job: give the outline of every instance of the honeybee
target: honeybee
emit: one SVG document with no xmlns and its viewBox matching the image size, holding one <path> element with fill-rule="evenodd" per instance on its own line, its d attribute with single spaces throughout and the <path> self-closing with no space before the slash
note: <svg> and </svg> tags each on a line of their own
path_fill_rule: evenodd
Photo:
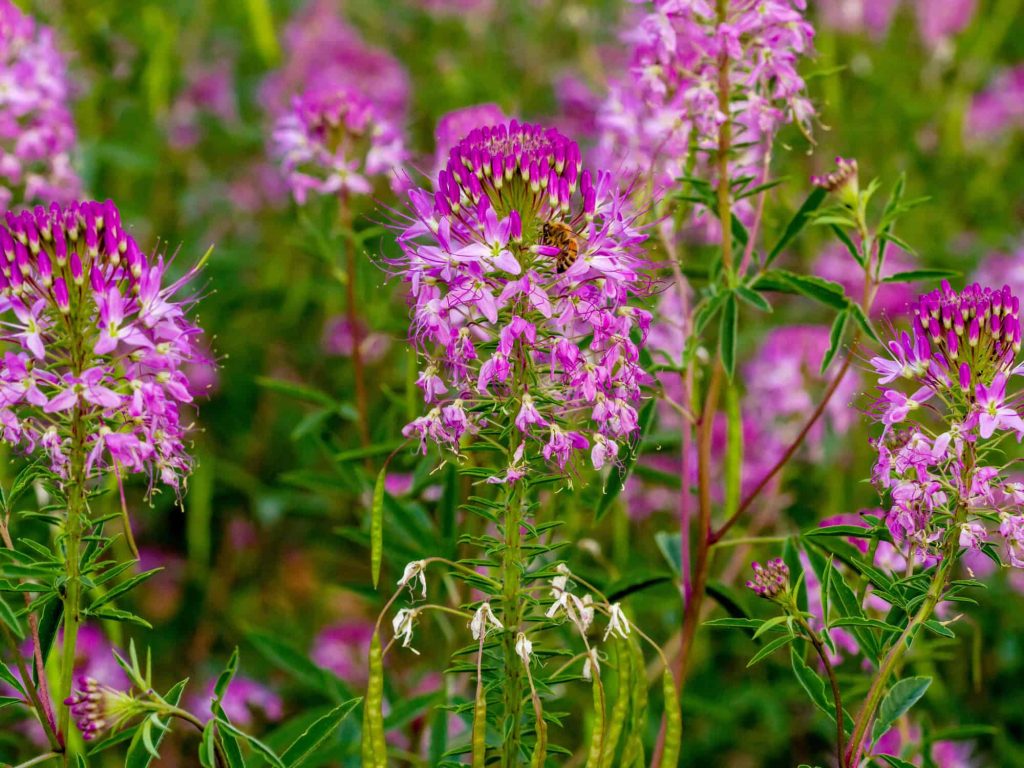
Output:
<svg viewBox="0 0 1024 768">
<path fill-rule="evenodd" d="M 559 252 L 555 258 L 556 272 L 560 274 L 565 272 L 577 261 L 579 254 L 579 243 L 577 234 L 567 223 L 560 221 L 550 221 L 543 223 L 541 231 L 541 244 L 557 248 Z"/>
</svg>

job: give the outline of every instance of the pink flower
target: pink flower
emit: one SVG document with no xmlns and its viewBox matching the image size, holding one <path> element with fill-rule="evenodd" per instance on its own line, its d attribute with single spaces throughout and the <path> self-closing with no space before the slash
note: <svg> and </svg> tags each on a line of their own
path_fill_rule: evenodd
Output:
<svg viewBox="0 0 1024 768">
<path fill-rule="evenodd" d="M 1016 431 L 1019 439 L 1024 433 L 1024 422 L 1015 408 L 1006 405 L 1005 400 L 1006 378 L 1005 373 L 1000 372 L 994 378 L 992 382 L 988 387 L 978 383 L 976 390 L 976 397 L 979 410 L 978 419 L 980 436 L 986 439 L 992 436 L 997 429 L 1012 429 Z"/>
</svg>

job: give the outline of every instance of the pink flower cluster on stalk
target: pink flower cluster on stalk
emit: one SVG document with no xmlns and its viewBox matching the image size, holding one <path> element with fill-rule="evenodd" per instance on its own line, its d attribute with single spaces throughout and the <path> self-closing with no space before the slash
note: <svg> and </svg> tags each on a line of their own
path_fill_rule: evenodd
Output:
<svg viewBox="0 0 1024 768">
<path fill-rule="evenodd" d="M 7 214 L 5 225 L 0 225 L 0 318 L 8 347 L 0 361 L 0 424 L 3 441 L 31 453 L 40 448 L 48 457 L 53 471 L 67 477 L 72 446 L 77 439 L 88 453 L 84 469 L 87 476 L 106 471 L 148 474 L 151 490 L 157 480 L 177 490 L 191 466 L 185 442 L 188 424 L 182 421 L 181 407 L 194 399 L 183 366 L 204 360 L 196 347 L 200 331 L 186 316 L 192 300 L 175 297 L 195 271 L 165 286 L 165 259 L 147 257 L 122 225 L 117 208 L 109 201 L 76 203 Z"/>
<path fill-rule="evenodd" d="M 79 196 L 80 182 L 70 162 L 76 138 L 69 106 L 69 92 L 65 62 L 55 43 L 53 30 L 37 23 L 9 0 L 0 0 L 0 211 L 15 204 L 48 201 L 67 202 Z"/>
<path fill-rule="evenodd" d="M 370 194 L 373 188 L 371 177 L 390 176 L 393 182 L 400 178 L 394 169 L 400 167 L 406 156 L 402 133 L 367 97 L 348 87 L 338 86 L 320 91 L 310 90 L 294 98 L 292 110 L 277 120 L 273 133 L 274 148 L 296 202 L 304 205 L 309 194 L 346 196 Z"/>
<path fill-rule="evenodd" d="M 806 128 L 815 113 L 797 69 L 799 58 L 811 50 L 814 32 L 803 16 L 803 0 L 727 0 L 724 18 L 719 19 L 715 3 L 707 0 L 654 0 L 653 7 L 626 36 L 632 48 L 630 77 L 612 85 L 607 101 L 598 116 L 604 152 L 627 171 L 650 179 L 659 187 L 687 174 L 693 146 L 700 154 L 717 151 L 720 127 L 728 120 L 732 123 L 733 145 L 748 145 L 730 163 L 731 178 L 762 177 L 762 160 L 778 128 L 794 120 Z M 727 116 L 719 107 L 719 76 L 722 63 L 727 61 L 731 108 Z"/>
<path fill-rule="evenodd" d="M 463 436 L 492 423 L 510 426 L 517 447 L 506 474 L 492 482 L 513 482 L 523 477 L 538 454 L 562 471 L 587 448 L 596 468 L 616 459 L 622 441 L 638 430 L 636 404 L 645 375 L 637 359 L 652 317 L 628 302 L 644 285 L 640 247 L 645 238 L 627 212 L 612 174 L 584 169 L 578 145 L 553 129 L 514 121 L 474 129 L 450 151 L 446 168 L 438 174 L 433 190 L 414 189 L 409 192 L 410 210 L 398 239 L 404 256 L 393 266 L 409 287 L 412 310 L 411 342 L 424 360 L 418 382 L 430 411 L 404 428 L 404 435 L 418 438 L 423 451 L 433 442 L 457 452 Z"/>
<path fill-rule="evenodd" d="M 287 64 L 268 77 L 261 92 L 262 101 L 275 122 L 272 136 L 273 152 L 280 162 L 293 196 L 299 204 L 305 203 L 310 193 L 322 195 L 369 194 L 374 176 L 388 177 L 394 185 L 399 176 L 392 171 L 406 160 L 403 127 L 409 92 L 408 77 L 401 65 L 387 52 L 366 43 L 357 31 L 339 17 L 332 3 L 315 0 L 288 25 L 284 34 Z"/>
<path fill-rule="evenodd" d="M 998 528 L 1006 557 L 1015 567 L 1024 567 L 1024 486 L 1005 477 L 998 456 L 998 443 L 1007 438 L 1024 438 L 1019 394 L 1007 392 L 1010 384 L 1022 371 L 1015 361 L 1021 347 L 1020 302 L 1007 285 L 998 290 L 973 284 L 956 293 L 945 281 L 940 289 L 920 297 L 914 309 L 913 327 L 888 343 L 889 356 L 872 358 L 871 364 L 879 377 L 880 397 L 874 409 L 885 430 L 875 444 L 879 454 L 873 480 L 892 500 L 885 520 L 896 545 L 920 558 L 937 555 L 936 544 L 953 522 L 960 526 L 959 545 L 975 551 L 990 543 L 993 528 Z M 966 503 L 966 515 L 957 505 Z"/>
</svg>

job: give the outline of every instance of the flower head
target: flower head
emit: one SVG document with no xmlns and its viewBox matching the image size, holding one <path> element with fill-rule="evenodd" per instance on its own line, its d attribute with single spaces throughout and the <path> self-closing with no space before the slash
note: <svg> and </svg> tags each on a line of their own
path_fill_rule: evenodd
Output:
<svg viewBox="0 0 1024 768">
<path fill-rule="evenodd" d="M 278 119 L 273 134 L 275 150 L 296 201 L 303 205 L 309 194 L 346 196 L 370 194 L 373 187 L 370 179 L 377 176 L 389 176 L 393 182 L 399 177 L 395 171 L 406 157 L 402 135 L 397 125 L 367 97 L 353 88 L 339 86 L 333 89 L 309 90 L 293 99 L 292 109 Z"/>
<path fill-rule="evenodd" d="M 636 403 L 646 375 L 637 360 L 651 316 L 627 302 L 643 287 L 639 245 L 644 241 L 608 174 L 584 168 L 578 145 L 557 131 L 515 121 L 473 129 L 452 148 L 432 190 L 410 190 L 410 209 L 398 238 L 404 252 L 394 269 L 409 286 L 412 309 L 411 341 L 424 361 L 420 381 L 427 401 L 442 405 L 406 427 L 407 434 L 457 450 L 460 437 L 509 416 L 522 439 L 501 482 L 515 482 L 525 475 L 531 462 L 541 458 L 564 471 L 573 459 L 593 443 L 579 434 L 579 426 L 599 436 L 596 466 L 616 459 L 619 443 L 637 431 Z M 463 419 L 456 429 L 444 421 L 444 405 L 458 401 Z"/>
<path fill-rule="evenodd" d="M 140 711 L 138 703 L 130 693 L 112 688 L 99 682 L 93 677 L 81 677 L 78 681 L 76 689 L 64 702 L 68 707 L 84 740 L 89 741 L 108 730 L 115 730 Z"/>
<path fill-rule="evenodd" d="M 47 201 L 69 202 L 79 195 L 80 181 L 70 163 L 76 137 L 70 109 L 70 99 L 65 60 L 56 47 L 53 30 L 37 23 L 9 0 L 0 0 L 0 140 L 0 211 L 19 204 Z"/>
<path fill-rule="evenodd" d="M 6 226 L 0 225 L 0 318 L 9 350 L 0 362 L 0 421 L 4 425 L 2 440 L 30 452 L 41 446 L 56 473 L 66 475 L 71 442 L 80 440 L 88 454 L 85 470 L 89 476 L 105 471 L 148 474 L 151 491 L 157 480 L 178 490 L 191 465 L 185 441 L 189 424 L 182 419 L 182 408 L 193 401 L 186 367 L 196 363 L 208 364 L 198 344 L 201 331 L 186 318 L 191 302 L 176 295 L 197 271 L 193 269 L 176 281 L 164 285 L 164 275 L 169 266 L 162 257 L 148 258 L 122 226 L 117 208 L 111 201 L 78 203 L 7 214 Z M 80 419 L 91 424 L 84 436 L 72 426 Z"/>
<path fill-rule="evenodd" d="M 773 600 L 789 590 L 789 569 L 782 559 L 776 558 L 764 566 L 757 562 L 752 562 L 752 569 L 754 573 L 754 578 L 746 583 L 747 588 L 751 589 L 758 596 L 766 599 Z"/>
</svg>

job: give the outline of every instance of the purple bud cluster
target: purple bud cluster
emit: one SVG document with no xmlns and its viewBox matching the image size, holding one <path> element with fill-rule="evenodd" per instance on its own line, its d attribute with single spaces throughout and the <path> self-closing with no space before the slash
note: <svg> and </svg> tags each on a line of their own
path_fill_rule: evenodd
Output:
<svg viewBox="0 0 1024 768">
<path fill-rule="evenodd" d="M 1024 520 L 1020 506 L 1024 496 L 996 464 L 989 465 L 990 445 L 1005 433 L 1024 438 L 1019 395 L 1006 393 L 1009 382 L 1022 371 L 1015 361 L 1021 346 L 1020 302 L 1008 286 L 994 290 L 975 283 L 956 293 L 945 281 L 941 288 L 920 297 L 913 309 L 913 328 L 888 343 L 890 357 L 874 357 L 871 362 L 879 378 L 880 397 L 874 405 L 878 418 L 884 425 L 883 435 L 873 443 L 879 453 L 873 480 L 893 501 L 885 519 L 895 542 L 926 558 L 944 538 L 950 520 L 956 519 L 960 544 L 976 550 L 989 541 L 985 521 L 998 519 L 1011 564 L 1024 565 Z M 971 514 L 954 518 L 965 503 Z M 911 393 L 897 386 L 896 382 L 908 382 Z M 973 459 L 965 461 L 965 448 L 970 447 Z"/>
<path fill-rule="evenodd" d="M 304 204 L 310 192 L 319 195 L 364 195 L 373 192 L 369 177 L 389 175 L 392 181 L 399 179 L 396 171 L 407 157 L 401 131 L 371 100 L 352 88 L 339 86 L 330 90 L 308 91 L 293 99 L 292 110 L 278 119 L 273 134 L 274 149 L 282 164 L 282 169 L 297 203 Z"/>
<path fill-rule="evenodd" d="M 192 464 L 184 445 L 188 425 L 182 421 L 181 407 L 192 402 L 194 393 L 185 371 L 190 364 L 207 364 L 197 346 L 200 330 L 185 317 L 192 300 L 174 298 L 195 271 L 164 287 L 165 261 L 147 257 L 122 225 L 117 208 L 109 201 L 76 203 L 8 214 L 0 230 L 0 315 L 3 319 L 3 338 L 10 346 L 0 362 L 0 439 L 31 453 L 40 447 L 49 458 L 53 471 L 66 478 L 69 468 L 69 450 L 76 442 L 88 452 L 83 472 L 88 476 L 104 470 L 148 474 L 151 491 L 157 479 L 176 489 Z"/>
<path fill-rule="evenodd" d="M 399 240 L 404 256 L 393 266 L 409 286 L 412 305 L 411 341 L 425 361 L 417 382 L 432 410 L 406 427 L 405 435 L 418 437 L 424 451 L 429 441 L 457 450 L 462 436 L 496 420 L 509 421 L 521 443 L 503 480 L 511 482 L 523 477 L 536 452 L 563 471 L 576 453 L 589 448 L 596 468 L 616 459 L 621 441 L 638 430 L 636 404 L 645 375 L 637 360 L 650 323 L 650 314 L 628 304 L 643 285 L 639 247 L 646 237 L 637 229 L 611 174 L 584 169 L 578 145 L 557 131 L 514 121 L 475 129 L 452 148 L 432 190 L 410 190 L 411 212 L 403 221 Z M 527 454 L 527 442 L 540 449 Z"/>
<path fill-rule="evenodd" d="M 790 570 L 782 559 L 777 558 L 769 561 L 766 565 L 762 565 L 756 561 L 752 563 L 752 569 L 754 573 L 754 578 L 746 582 L 746 587 L 753 591 L 759 597 L 771 600 L 776 598 L 788 591 Z"/>
<path fill-rule="evenodd" d="M 65 61 L 56 46 L 52 29 L 38 24 L 9 0 L 0 0 L 0 211 L 17 204 L 44 201 L 66 202 L 79 196 L 80 182 L 70 163 L 76 137 L 69 106 L 69 93 Z"/>
<path fill-rule="evenodd" d="M 116 718 L 111 710 L 113 702 L 124 695 L 100 683 L 93 677 L 81 677 L 78 682 L 77 688 L 64 702 L 68 707 L 84 740 L 91 741 L 104 731 L 113 726 Z"/>
</svg>

